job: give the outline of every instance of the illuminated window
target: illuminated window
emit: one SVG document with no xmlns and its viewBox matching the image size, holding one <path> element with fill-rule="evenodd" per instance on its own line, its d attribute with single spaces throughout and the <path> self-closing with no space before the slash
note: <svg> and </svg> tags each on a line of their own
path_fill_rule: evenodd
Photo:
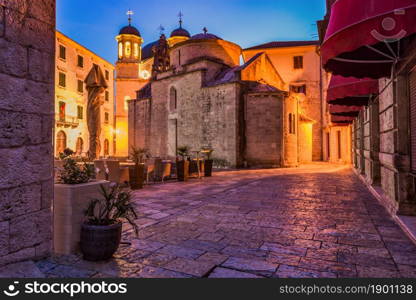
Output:
<svg viewBox="0 0 416 300">
<path fill-rule="evenodd" d="M 138 43 L 134 43 L 134 57 L 137 59 L 139 56 L 139 47 Z"/>
<path fill-rule="evenodd" d="M 122 58 L 123 54 L 123 44 L 121 43 L 119 43 L 119 51 L 118 52 L 119 58 Z"/>
<path fill-rule="evenodd" d="M 125 96 L 124 99 L 124 108 L 127 112 L 128 110 L 128 101 L 132 99 L 131 98 L 130 96 Z"/>
<path fill-rule="evenodd" d="M 59 121 L 65 122 L 66 108 L 66 103 L 61 101 L 60 103 L 59 101 Z"/>
<path fill-rule="evenodd" d="M 125 43 L 125 55 L 126 57 L 130 57 L 131 55 L 131 44 L 129 41 Z"/>
<path fill-rule="evenodd" d="M 303 56 L 294 56 L 294 69 L 303 69 Z"/>
</svg>

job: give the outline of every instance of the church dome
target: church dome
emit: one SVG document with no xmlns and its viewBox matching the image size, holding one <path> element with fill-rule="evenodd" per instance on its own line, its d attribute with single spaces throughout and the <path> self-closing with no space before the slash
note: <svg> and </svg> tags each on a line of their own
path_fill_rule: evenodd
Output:
<svg viewBox="0 0 416 300">
<path fill-rule="evenodd" d="M 135 35 L 139 37 L 141 37 L 141 35 L 138 29 L 133 26 L 129 25 L 124 27 L 120 30 L 119 34 L 122 35 L 124 34 Z"/>
<path fill-rule="evenodd" d="M 208 40 L 206 39 L 215 40 L 221 40 L 223 39 L 213 34 L 207 32 L 209 31 L 204 27 L 203 29 L 203 33 L 197 34 L 191 37 L 193 38 L 190 39 L 195 40 Z"/>
<path fill-rule="evenodd" d="M 158 44 L 158 41 L 155 41 L 148 44 L 142 48 L 142 60 L 144 60 L 150 58 L 154 56 L 152 48 Z"/>
<path fill-rule="evenodd" d="M 181 27 L 178 28 L 173 31 L 172 32 L 170 36 L 171 37 L 186 37 L 190 38 L 191 36 L 189 32 L 185 29 L 184 29 Z"/>
<path fill-rule="evenodd" d="M 191 37 L 193 38 L 190 39 L 195 40 L 209 39 L 216 40 L 221 40 L 223 39 L 213 34 L 207 33 L 199 33 L 201 34 L 197 34 Z"/>
</svg>

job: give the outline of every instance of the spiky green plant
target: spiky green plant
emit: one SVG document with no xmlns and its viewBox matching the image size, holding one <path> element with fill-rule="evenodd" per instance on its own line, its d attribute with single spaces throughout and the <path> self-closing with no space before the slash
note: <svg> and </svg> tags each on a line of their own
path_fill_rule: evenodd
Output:
<svg viewBox="0 0 416 300">
<path fill-rule="evenodd" d="M 189 152 L 190 150 L 189 146 L 188 146 L 184 145 L 186 146 L 181 146 L 177 148 L 177 154 L 182 157 L 183 161 L 184 160 L 189 156 Z"/>
<path fill-rule="evenodd" d="M 121 190 L 120 185 L 113 185 L 107 188 L 101 185 L 101 193 L 102 197 L 99 199 L 95 199 L 91 201 L 85 213 L 87 219 L 87 223 L 91 225 L 104 226 L 115 224 L 122 221 L 124 218 L 132 226 L 137 236 L 138 233 L 138 227 L 135 221 L 137 218 L 137 214 L 133 205 L 130 192 Z"/>
<path fill-rule="evenodd" d="M 130 158 L 136 163 L 134 164 L 139 164 L 144 163 L 144 160 L 150 156 L 149 151 L 148 149 L 144 148 L 137 148 L 133 146 L 131 147 L 131 151 Z"/>
</svg>

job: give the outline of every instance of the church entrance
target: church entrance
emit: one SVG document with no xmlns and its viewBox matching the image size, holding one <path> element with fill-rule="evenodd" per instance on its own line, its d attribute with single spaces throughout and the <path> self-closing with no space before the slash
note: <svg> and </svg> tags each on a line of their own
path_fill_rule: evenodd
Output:
<svg viewBox="0 0 416 300">
<path fill-rule="evenodd" d="M 177 156 L 178 139 L 177 128 L 177 119 L 171 119 L 167 122 L 169 122 L 168 127 L 168 155 L 173 158 Z"/>
</svg>

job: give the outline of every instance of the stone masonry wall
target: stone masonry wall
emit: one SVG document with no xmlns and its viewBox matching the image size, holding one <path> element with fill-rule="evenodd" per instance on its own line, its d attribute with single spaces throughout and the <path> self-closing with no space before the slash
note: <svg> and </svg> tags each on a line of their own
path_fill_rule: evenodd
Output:
<svg viewBox="0 0 416 300">
<path fill-rule="evenodd" d="M 0 179 L 0 265 L 33 258 L 46 256 L 50 253 L 51 239 L 51 205 L 53 190 L 52 171 L 53 167 L 52 144 L 52 131 L 54 119 L 54 77 L 55 45 L 55 0 L 0 0 L 0 170 L 1 174 Z"/>
<path fill-rule="evenodd" d="M 165 157 L 170 154 L 167 143 L 169 139 L 169 120 L 177 119 L 177 133 L 178 147 L 186 145 L 193 150 L 198 150 L 204 147 L 212 147 L 215 151 L 213 156 L 227 160 L 232 165 L 237 165 L 237 105 L 238 93 L 234 84 L 223 85 L 214 87 L 201 88 L 204 73 L 200 70 L 179 76 L 175 76 L 152 83 L 151 148 L 152 154 Z M 174 112 L 169 109 L 170 90 L 173 86 L 177 91 L 177 108 Z"/>
<path fill-rule="evenodd" d="M 396 211 L 398 206 L 397 200 L 397 196 L 398 172 L 395 166 L 394 157 L 396 150 L 397 132 L 395 118 L 395 107 L 394 86 L 390 85 L 380 94 L 379 101 L 380 134 L 380 164 L 381 186 L 388 199 L 392 201 L 387 205 L 391 211 Z M 387 79 L 380 79 L 379 82 L 380 90 L 383 90 L 389 80 Z"/>
<path fill-rule="evenodd" d="M 284 96 L 275 94 L 271 95 L 255 94 L 248 94 L 246 97 L 245 113 L 246 127 L 246 159 L 249 167 L 255 166 L 256 167 L 267 166 L 282 167 L 282 161 L 283 119 L 282 121 L 283 114 Z"/>
</svg>

